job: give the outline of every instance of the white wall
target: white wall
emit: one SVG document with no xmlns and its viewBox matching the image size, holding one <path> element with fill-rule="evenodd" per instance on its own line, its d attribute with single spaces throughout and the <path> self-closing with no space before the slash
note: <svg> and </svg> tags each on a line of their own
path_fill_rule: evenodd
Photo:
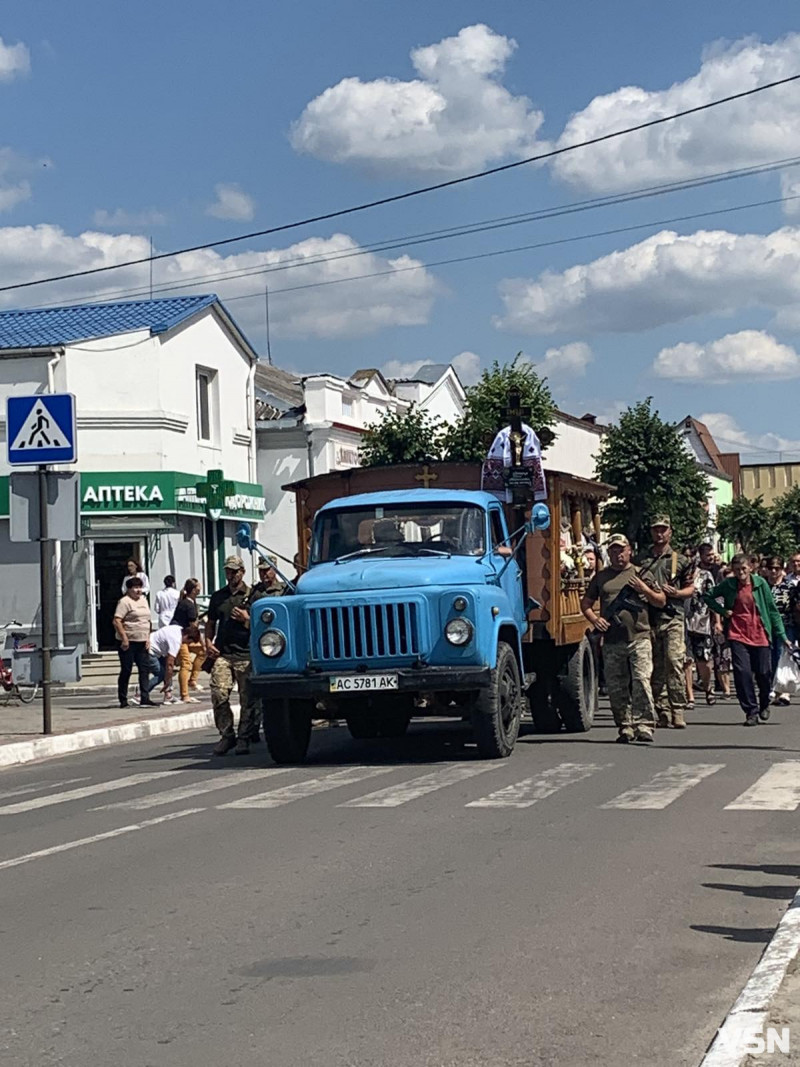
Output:
<svg viewBox="0 0 800 1067">
<path fill-rule="evenodd" d="M 308 462 L 306 434 L 302 428 L 274 428 L 260 430 L 258 436 L 258 480 L 263 487 L 266 504 L 266 518 L 260 529 L 259 540 L 284 557 L 292 559 L 297 550 L 295 494 L 281 490 L 282 485 L 308 476 Z"/>
<path fill-rule="evenodd" d="M 560 417 L 554 427 L 557 438 L 544 454 L 544 463 L 547 468 L 564 472 L 588 479 L 595 479 L 595 460 L 602 438 L 601 431 L 588 425 L 584 428 Z"/>
</svg>

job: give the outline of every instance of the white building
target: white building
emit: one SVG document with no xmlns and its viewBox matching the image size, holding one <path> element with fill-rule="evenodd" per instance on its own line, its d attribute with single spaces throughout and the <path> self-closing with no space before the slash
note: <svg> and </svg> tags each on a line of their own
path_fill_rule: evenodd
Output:
<svg viewBox="0 0 800 1067">
<path fill-rule="evenodd" d="M 6 396 L 68 391 L 76 397 L 78 462 L 73 469 L 80 473 L 81 537 L 73 543 L 56 546 L 55 612 L 64 643 L 92 651 L 114 648 L 111 620 L 129 556 L 141 561 L 155 591 L 171 573 L 180 584 L 190 576 L 199 578 L 205 589 L 220 584 L 222 559 L 234 549 L 236 527 L 243 518 L 258 523 L 264 515 L 263 492 L 257 483 L 254 381 L 257 355 L 214 295 L 0 312 L 0 409 L 4 421 Z M 8 522 L 9 474 L 3 447 L 0 462 L 0 621 L 15 619 L 35 632 L 39 622 L 38 545 L 10 543 Z M 222 472 L 219 501 L 205 497 L 209 472 Z"/>
<path fill-rule="evenodd" d="M 588 415 L 579 418 L 559 410 L 553 430 L 557 439 L 544 451 L 544 463 L 547 468 L 571 474 L 581 478 L 592 479 L 596 478 L 596 460 L 600 445 L 608 427 L 596 422 L 594 416 Z"/>
<path fill-rule="evenodd" d="M 383 413 L 407 410 L 414 404 L 444 424 L 455 420 L 463 413 L 465 393 L 457 374 L 450 364 L 424 364 L 411 379 L 388 380 L 376 369 L 358 370 L 348 380 L 331 374 L 295 376 L 262 362 L 256 367 L 258 477 L 265 490 L 266 517 L 262 537 L 272 550 L 291 560 L 298 545 L 294 494 L 282 491 L 281 486 L 316 474 L 359 466 L 359 446 L 366 426 L 378 422 Z"/>
</svg>

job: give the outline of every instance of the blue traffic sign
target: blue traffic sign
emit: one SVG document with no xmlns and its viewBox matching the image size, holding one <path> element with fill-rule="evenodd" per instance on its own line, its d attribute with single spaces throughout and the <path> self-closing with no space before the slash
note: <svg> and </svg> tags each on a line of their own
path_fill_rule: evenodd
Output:
<svg viewBox="0 0 800 1067">
<path fill-rule="evenodd" d="M 6 413 L 7 457 L 9 465 L 37 465 L 75 463 L 77 457 L 76 444 L 75 396 L 71 394 L 40 394 L 32 396 L 8 396 Z"/>
</svg>

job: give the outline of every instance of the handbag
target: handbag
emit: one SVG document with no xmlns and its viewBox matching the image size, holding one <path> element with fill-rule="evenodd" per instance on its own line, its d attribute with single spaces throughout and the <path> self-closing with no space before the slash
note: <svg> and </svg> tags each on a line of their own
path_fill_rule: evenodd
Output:
<svg viewBox="0 0 800 1067">
<path fill-rule="evenodd" d="M 774 687 L 777 692 L 788 693 L 800 691 L 800 665 L 797 661 L 797 653 L 790 652 L 786 647 L 781 653 L 774 679 Z"/>
</svg>

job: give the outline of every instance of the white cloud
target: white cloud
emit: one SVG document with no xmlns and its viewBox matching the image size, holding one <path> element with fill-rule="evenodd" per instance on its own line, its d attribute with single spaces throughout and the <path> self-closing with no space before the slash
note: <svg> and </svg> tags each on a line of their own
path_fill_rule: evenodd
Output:
<svg viewBox="0 0 800 1067">
<path fill-rule="evenodd" d="M 48 159 L 33 160 L 8 147 L 1 147 L 0 152 L 0 212 L 8 211 L 31 198 L 32 190 L 29 178 L 43 166 L 51 165 Z"/>
<path fill-rule="evenodd" d="M 561 156 L 552 163 L 554 173 L 566 182 L 597 192 L 611 192 L 650 183 L 658 183 L 800 155 L 800 95 L 794 82 L 744 99 Z M 696 74 L 665 89 L 653 91 L 628 85 L 611 93 L 595 97 L 585 108 L 570 118 L 557 142 L 559 146 L 580 142 L 796 74 L 800 67 L 800 33 L 791 33 L 770 44 L 752 38 L 717 45 L 706 51 Z"/>
<path fill-rule="evenodd" d="M 775 322 L 789 326 L 800 296 L 800 228 L 787 226 L 767 235 L 704 231 L 684 236 L 665 230 L 639 243 L 584 264 L 575 265 L 562 272 L 545 271 L 535 279 L 505 279 L 498 288 L 506 312 L 494 320 L 498 328 L 533 334 L 547 334 L 562 330 L 582 334 L 605 331 L 634 332 L 704 314 L 726 315 L 756 306 L 779 310 Z"/>
<path fill-rule="evenodd" d="M 217 183 L 215 187 L 216 200 L 206 208 L 206 214 L 223 219 L 241 221 L 248 221 L 253 218 L 255 211 L 255 204 L 253 198 L 246 193 L 235 183 Z"/>
<path fill-rule="evenodd" d="M 781 196 L 787 198 L 783 205 L 783 210 L 786 215 L 793 218 L 800 215 L 800 178 L 796 169 L 792 169 L 781 173 Z"/>
<path fill-rule="evenodd" d="M 12 81 L 16 76 L 30 73 L 30 54 L 26 45 L 22 43 L 7 45 L 1 36 L 0 39 L 0 81 Z"/>
<path fill-rule="evenodd" d="M 154 269 L 155 295 L 171 295 L 158 289 L 165 284 L 188 285 L 176 292 L 215 292 L 224 300 L 229 300 L 231 313 L 255 341 L 264 335 L 264 283 L 269 285 L 272 337 L 322 338 L 366 336 L 387 327 L 425 325 L 439 287 L 435 277 L 418 261 L 404 255 L 390 260 L 372 253 L 361 256 L 349 256 L 360 246 L 348 235 L 335 234 L 328 238 L 310 238 L 286 248 L 244 252 L 223 257 L 210 248 L 155 262 Z M 98 267 L 149 256 L 149 240 L 143 236 L 88 231 L 73 237 L 56 226 L 44 225 L 0 228 L 0 277 L 12 282 Z M 124 299 L 148 294 L 148 264 L 141 264 L 86 278 L 0 294 L 1 306 L 35 305 L 100 298 Z M 258 270 L 290 261 L 296 264 L 292 269 L 264 275 Z M 223 277 L 228 271 L 249 272 L 249 276 L 234 278 Z M 281 288 L 312 286 L 282 293 Z M 349 257 L 320 260 L 320 256 Z M 244 293 L 253 299 L 236 300 Z M 321 282 L 342 283 L 317 286 Z M 360 278 L 373 273 L 379 277 Z"/>
<path fill-rule="evenodd" d="M 515 96 L 498 82 L 517 43 L 491 30 L 487 25 L 479 24 L 463 28 L 457 35 L 411 52 L 411 61 L 419 77 L 408 81 L 383 78 L 368 82 L 349 76 L 311 100 L 292 129 L 291 140 L 294 149 L 331 162 L 351 164 L 372 173 L 394 176 L 399 173 L 445 175 L 481 168 L 489 162 L 525 154 L 532 144 L 543 117 L 524 96 Z"/>
<path fill-rule="evenodd" d="M 551 380 L 564 384 L 574 379 L 585 375 L 588 364 L 594 359 L 589 345 L 584 342 L 572 342 L 560 347 L 552 347 L 547 349 L 542 360 L 536 360 L 531 357 L 525 357 L 536 366 L 537 372 Z"/>
<path fill-rule="evenodd" d="M 0 212 L 5 212 L 30 199 L 32 195 L 31 185 L 28 181 L 24 180 L 13 185 L 0 184 Z"/>
<path fill-rule="evenodd" d="M 480 358 L 477 354 L 470 351 L 463 351 L 448 361 L 456 370 L 462 384 L 466 386 L 473 385 L 478 381 L 481 372 Z M 390 360 L 382 368 L 382 372 L 386 378 L 404 379 L 413 377 L 423 365 L 441 361 L 438 359 L 431 358 L 410 361 Z"/>
<path fill-rule="evenodd" d="M 131 229 L 140 230 L 147 227 L 164 225 L 167 220 L 166 215 L 154 209 L 147 209 L 137 212 L 129 212 L 122 208 L 118 208 L 113 211 L 109 211 L 105 209 L 97 209 L 93 215 L 93 224 L 98 227 L 111 230 L 126 230 Z"/>
<path fill-rule="evenodd" d="M 726 413 L 709 413 L 699 415 L 699 421 L 706 425 L 722 451 L 739 451 L 755 463 L 759 453 L 792 452 L 800 452 L 800 440 L 786 438 L 771 432 L 763 433 L 752 433 L 743 429 L 732 416 Z"/>
<path fill-rule="evenodd" d="M 658 377 L 681 381 L 704 381 L 716 384 L 743 380 L 756 381 L 787 379 L 800 377 L 800 357 L 792 347 L 778 342 L 772 335 L 760 330 L 742 330 L 706 344 L 684 342 L 661 350 L 652 367 Z"/>
</svg>

